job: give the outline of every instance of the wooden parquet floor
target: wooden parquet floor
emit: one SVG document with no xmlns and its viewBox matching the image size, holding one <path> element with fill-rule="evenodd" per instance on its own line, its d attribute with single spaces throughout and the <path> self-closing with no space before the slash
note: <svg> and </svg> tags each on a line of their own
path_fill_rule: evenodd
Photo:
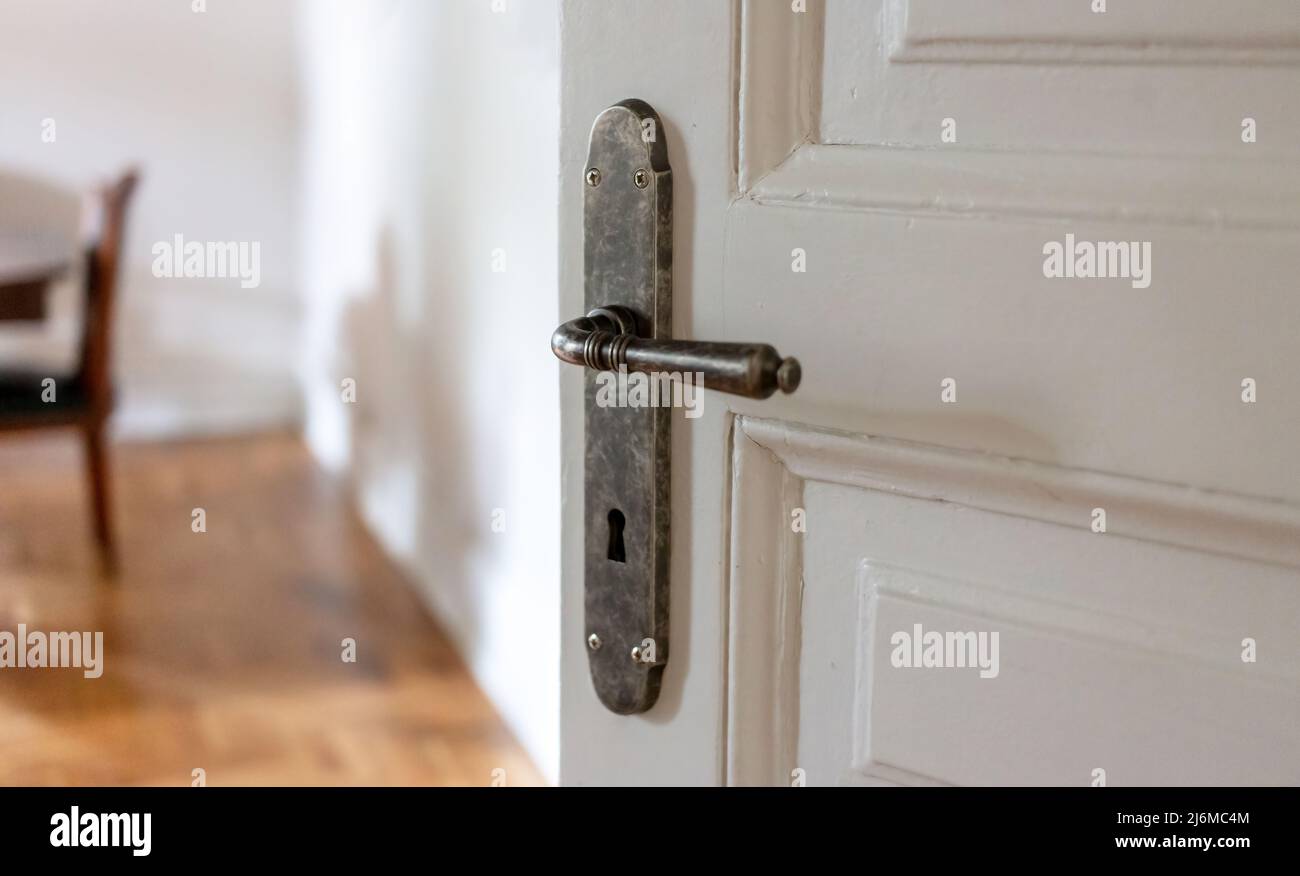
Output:
<svg viewBox="0 0 1300 876">
<path fill-rule="evenodd" d="M 342 486 L 320 471 L 294 435 L 275 435 L 167 444 L 122 444 L 111 451 L 122 572 L 114 583 L 102 578 L 94 552 L 79 444 L 74 434 L 34 433 L 0 439 L 0 630 L 103 631 L 104 674 L 89 680 L 80 669 L 0 669 L 0 785 L 190 785 L 196 768 L 204 770 L 207 785 L 490 785 L 500 775 L 509 786 L 541 784 L 540 778 L 403 577 L 359 524 Z M 207 532 L 191 531 L 193 508 L 205 509 Z M 341 660 L 343 638 L 356 640 L 356 663 Z"/>
</svg>

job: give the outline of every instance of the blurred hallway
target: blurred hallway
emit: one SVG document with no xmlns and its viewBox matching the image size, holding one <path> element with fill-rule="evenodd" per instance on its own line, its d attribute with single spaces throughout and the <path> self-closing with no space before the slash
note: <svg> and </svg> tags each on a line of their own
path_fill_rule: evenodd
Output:
<svg viewBox="0 0 1300 876">
<path fill-rule="evenodd" d="M 541 784 L 539 777 L 407 582 L 361 527 L 343 486 L 321 473 L 297 439 L 288 435 L 118 446 L 113 457 L 122 572 L 116 584 L 101 580 L 91 538 L 78 442 L 72 434 L 57 440 L 21 437 L 0 441 L 0 581 L 0 630 L 103 630 L 106 672 L 90 680 L 77 668 L 0 672 L 0 784 L 106 785 L 113 784 L 189 785 L 194 769 L 204 769 L 208 785 L 490 785 L 500 769 L 509 786 Z M 356 641 L 356 662 L 343 662 L 343 639 Z M 206 532 L 191 531 L 196 506 L 206 513 Z"/>
</svg>

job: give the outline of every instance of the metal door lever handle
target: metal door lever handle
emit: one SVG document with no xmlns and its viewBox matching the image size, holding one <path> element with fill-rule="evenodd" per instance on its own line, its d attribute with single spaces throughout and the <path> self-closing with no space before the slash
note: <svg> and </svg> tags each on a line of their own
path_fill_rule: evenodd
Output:
<svg viewBox="0 0 1300 876">
<path fill-rule="evenodd" d="M 638 332 L 636 315 L 628 307 L 596 307 L 585 316 L 562 324 L 552 336 L 552 350 L 561 361 L 604 371 L 625 367 L 629 371 L 652 373 L 702 373 L 705 388 L 757 399 L 769 398 L 777 389 L 789 394 L 798 387 L 801 377 L 800 363 L 794 358 L 784 358 L 769 344 L 737 342 L 709 342 L 678 340 L 654 340 Z"/>
<path fill-rule="evenodd" d="M 670 402 L 686 402 L 686 382 L 755 399 L 795 390 L 801 379 L 799 362 L 782 358 L 770 344 L 716 343 L 672 339 L 673 182 L 663 121 L 646 102 L 631 98 L 602 111 L 593 125 L 581 181 L 583 192 L 583 299 L 587 315 L 561 324 L 552 335 L 551 348 L 559 360 L 584 367 L 584 467 L 583 638 L 595 694 L 615 714 L 637 714 L 651 708 L 659 694 L 669 655 L 673 418 L 670 404 L 663 404 L 664 377 L 682 380 L 680 397 L 672 386 Z M 611 404 L 604 376 L 620 368 L 652 376 L 642 388 L 659 387 L 659 403 L 634 404 L 633 384 Z"/>
</svg>

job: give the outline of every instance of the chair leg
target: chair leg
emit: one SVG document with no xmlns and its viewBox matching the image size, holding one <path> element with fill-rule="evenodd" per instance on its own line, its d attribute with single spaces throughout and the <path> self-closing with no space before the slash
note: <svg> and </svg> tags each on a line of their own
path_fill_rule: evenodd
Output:
<svg viewBox="0 0 1300 876">
<path fill-rule="evenodd" d="M 108 467 L 105 451 L 102 421 L 87 424 L 84 429 L 84 435 L 96 539 L 104 569 L 110 573 L 116 570 L 116 554 L 111 517 Z"/>
</svg>

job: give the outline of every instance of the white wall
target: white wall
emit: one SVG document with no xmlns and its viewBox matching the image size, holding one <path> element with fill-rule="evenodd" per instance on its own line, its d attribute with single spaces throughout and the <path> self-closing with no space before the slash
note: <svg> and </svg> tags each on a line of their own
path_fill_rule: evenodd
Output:
<svg viewBox="0 0 1300 876">
<path fill-rule="evenodd" d="M 145 435 L 241 429 L 304 419 L 309 445 L 322 461 L 353 479 L 364 519 L 390 553 L 414 576 L 476 676 L 546 775 L 555 778 L 558 754 L 559 482 L 558 367 L 547 346 L 558 317 L 555 256 L 558 140 L 558 12 L 555 0 L 508 0 L 501 14 L 486 0 L 401 3 L 391 0 L 214 0 L 196 14 L 187 0 L 0 0 L 0 171 L 34 174 L 79 189 L 137 162 L 144 170 L 128 237 L 116 339 L 120 434 Z M 190 240 L 259 241 L 262 255 L 262 287 L 246 291 L 234 280 L 153 278 L 151 245 L 180 233 Z M 17 352 L 43 363 L 68 359 L 76 328 L 60 317 L 51 330 L 0 326 L 0 356 Z M 337 387 L 345 376 L 358 381 L 358 403 L 344 406 Z M 56 119 L 56 142 L 40 139 L 45 118 Z M 70 286 L 55 309 L 60 316 L 74 312 Z M 496 249 L 503 250 L 505 272 L 492 271 Z M 492 529 L 496 509 L 504 513 L 502 533 Z"/>
<path fill-rule="evenodd" d="M 36 174 L 78 190 L 115 175 L 133 162 L 143 169 L 126 244 L 115 344 L 120 400 L 114 428 L 129 435 L 232 430 L 296 421 L 300 407 L 294 376 L 297 312 L 294 242 L 296 94 L 293 4 L 285 0 L 222 0 L 195 14 L 190 3 L 155 0 L 92 3 L 81 0 L 4 0 L 0 7 L 0 171 Z M 191 240 L 261 242 L 262 286 L 246 290 L 232 279 L 157 279 L 151 274 L 152 244 L 180 234 Z M 9 325 L 0 330 L 0 351 L 46 362 L 66 361 L 76 333 L 60 318 L 52 330 Z M 54 307 L 60 317 L 74 311 L 69 288 Z M 43 120 L 54 119 L 56 141 L 42 142 Z"/>
<path fill-rule="evenodd" d="M 407 3 L 303 0 L 304 129 L 301 275 L 306 293 L 306 348 L 302 362 L 308 442 L 321 460 L 353 477 L 364 519 L 389 551 L 418 579 L 422 592 L 459 645 L 471 669 L 544 773 L 554 781 L 558 762 L 559 492 L 558 364 L 549 351 L 549 337 L 557 322 L 558 12 L 555 0 L 509 0 L 498 14 L 488 0 Z M 339 384 L 348 377 L 356 381 L 357 402 L 343 404 Z M 505 271 L 493 272 L 494 250 L 502 250 Z"/>
</svg>

